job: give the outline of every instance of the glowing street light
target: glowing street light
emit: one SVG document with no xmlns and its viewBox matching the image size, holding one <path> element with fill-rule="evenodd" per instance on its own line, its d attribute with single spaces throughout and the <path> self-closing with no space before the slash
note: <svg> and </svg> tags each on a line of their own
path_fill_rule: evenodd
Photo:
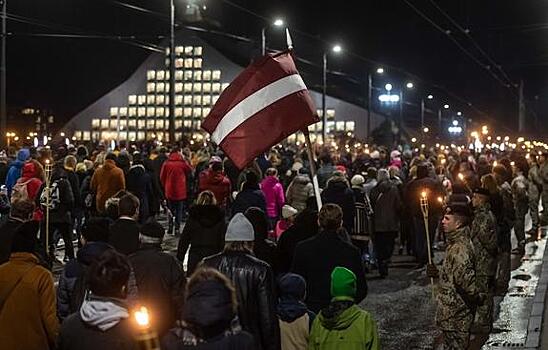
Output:
<svg viewBox="0 0 548 350">
<path fill-rule="evenodd" d="M 333 46 L 332 51 L 336 53 L 338 53 L 342 52 L 342 47 L 339 45 L 337 44 Z"/>
<path fill-rule="evenodd" d="M 462 112 L 458 111 L 457 114 L 458 116 L 462 116 Z"/>
<path fill-rule="evenodd" d="M 429 132 L 429 128 L 428 127 L 424 127 L 423 130 L 424 133 L 428 133 Z"/>
<path fill-rule="evenodd" d="M 408 89 L 412 89 L 414 86 L 414 84 L 412 82 L 408 82 L 406 85 L 406 86 Z"/>
<path fill-rule="evenodd" d="M 429 94 L 427 97 L 427 99 L 431 100 L 435 97 L 433 95 Z"/>
<path fill-rule="evenodd" d="M 376 69 L 376 73 L 378 74 L 382 74 L 384 73 L 384 69 L 381 67 L 380 67 Z"/>
<path fill-rule="evenodd" d="M 447 104 L 446 103 L 443 107 L 445 108 L 443 109 L 449 109 L 450 106 Z"/>
<path fill-rule="evenodd" d="M 385 89 L 389 92 L 391 91 L 393 87 L 392 84 L 388 83 L 385 85 Z"/>
<path fill-rule="evenodd" d="M 280 18 L 277 18 L 273 23 L 274 26 L 279 27 L 283 26 L 284 24 L 284 20 Z"/>
<path fill-rule="evenodd" d="M 458 126 L 459 122 L 457 120 L 453 120 L 452 125 L 454 126 Z"/>
</svg>

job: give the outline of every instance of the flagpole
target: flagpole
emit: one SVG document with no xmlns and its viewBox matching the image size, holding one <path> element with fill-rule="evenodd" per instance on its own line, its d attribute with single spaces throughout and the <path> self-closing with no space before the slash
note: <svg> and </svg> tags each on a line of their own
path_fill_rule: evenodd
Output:
<svg viewBox="0 0 548 350">
<path fill-rule="evenodd" d="M 318 212 L 322 206 L 322 202 L 320 194 L 320 190 L 315 166 L 315 159 L 308 129 L 302 131 L 303 132 L 305 139 L 307 151 L 309 161 L 309 165 L 312 181 L 313 179 L 313 184 L 315 195 L 318 208 Z"/>
</svg>

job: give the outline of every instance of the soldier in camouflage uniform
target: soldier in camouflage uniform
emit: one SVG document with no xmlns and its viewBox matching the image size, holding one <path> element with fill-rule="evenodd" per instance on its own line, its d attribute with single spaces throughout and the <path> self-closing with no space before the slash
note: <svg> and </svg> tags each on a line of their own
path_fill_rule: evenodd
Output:
<svg viewBox="0 0 548 350">
<path fill-rule="evenodd" d="M 542 214 L 540 220 L 540 225 L 543 226 L 548 224 L 548 163 L 546 160 L 548 156 L 547 152 L 539 156 L 538 160 L 539 166 L 539 171 L 538 171 L 542 186 L 541 197 L 543 209 Z"/>
<path fill-rule="evenodd" d="M 446 256 L 439 273 L 434 265 L 428 265 L 427 270 L 428 277 L 440 277 L 435 293 L 438 306 L 436 314 L 436 324 L 443 333 L 444 350 L 466 350 L 469 343 L 470 330 L 473 323 L 475 308 L 481 300 L 476 282 L 475 261 L 475 254 L 473 245 L 470 239 L 470 230 L 468 226 L 470 215 L 470 211 L 466 205 L 451 205 L 446 211 L 442 221 L 442 225 L 447 241 Z"/>
<path fill-rule="evenodd" d="M 514 232 L 519 246 L 511 253 L 516 254 L 523 254 L 525 246 L 525 217 L 529 208 L 528 187 L 528 183 L 523 165 L 517 163 L 513 166 L 514 178 L 511 185 L 514 205 L 515 213 Z"/>
<path fill-rule="evenodd" d="M 490 333 L 493 320 L 493 300 L 495 289 L 495 277 L 497 266 L 497 250 L 498 252 L 496 229 L 496 221 L 489 204 L 490 194 L 487 189 L 477 188 L 474 192 L 472 200 L 472 204 L 474 208 L 474 217 L 471 227 L 471 239 L 473 243 L 476 255 L 476 280 L 479 291 L 487 296 L 483 303 L 476 308 L 476 331 L 479 333 Z"/>
<path fill-rule="evenodd" d="M 528 173 L 529 189 L 528 193 L 529 199 L 529 211 L 531 218 L 532 224 L 532 228 L 528 232 L 531 236 L 536 238 L 538 234 L 539 224 L 539 205 L 540 195 L 542 192 L 542 180 L 540 176 L 539 166 L 537 163 L 536 157 L 534 154 L 530 154 L 528 159 L 530 168 Z"/>
<path fill-rule="evenodd" d="M 499 295 L 503 295 L 506 293 L 510 279 L 511 259 L 510 255 L 511 251 L 511 230 L 514 224 L 515 214 L 511 185 L 505 180 L 507 176 L 506 170 L 503 166 L 499 165 L 493 168 L 493 172 L 498 185 L 500 194 L 502 198 L 502 202 L 503 206 L 502 211 L 502 220 L 497 221 L 497 237 L 498 253 L 497 264 L 498 266 L 496 280 L 496 284 Z"/>
</svg>

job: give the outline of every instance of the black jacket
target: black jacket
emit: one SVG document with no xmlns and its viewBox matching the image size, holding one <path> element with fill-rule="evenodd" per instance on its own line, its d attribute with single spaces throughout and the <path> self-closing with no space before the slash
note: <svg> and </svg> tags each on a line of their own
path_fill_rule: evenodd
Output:
<svg viewBox="0 0 548 350">
<path fill-rule="evenodd" d="M 258 207 L 266 213 L 266 203 L 265 198 L 263 193 L 257 185 L 255 188 L 246 188 L 244 183 L 244 189 L 238 193 L 232 205 L 232 211 L 231 213 L 233 217 L 237 213 L 244 213 L 248 208 L 253 207 Z"/>
<path fill-rule="evenodd" d="M 327 186 L 320 195 L 324 204 L 331 203 L 339 205 L 343 212 L 343 226 L 350 235 L 353 231 L 355 212 L 355 206 L 354 193 L 348 185 L 346 181 L 339 180 L 338 178 L 332 178 L 327 182 Z"/>
<path fill-rule="evenodd" d="M 402 204 L 398 188 L 389 180 L 383 180 L 376 185 L 371 191 L 370 196 L 371 204 L 374 212 L 373 217 L 374 228 L 375 232 L 397 232 L 400 228 L 400 213 Z"/>
<path fill-rule="evenodd" d="M 282 274 L 290 271 L 296 248 L 298 243 L 314 236 L 318 233 L 318 225 L 317 223 L 318 211 L 306 207 L 296 218 L 294 224 L 285 231 L 278 240 L 276 250 L 276 263 L 277 273 Z"/>
<path fill-rule="evenodd" d="M 49 219 L 50 223 L 61 223 L 68 224 L 72 223 L 71 210 L 73 210 L 75 201 L 71 185 L 69 181 L 67 172 L 61 166 L 57 166 L 52 170 L 51 181 L 51 185 L 52 191 L 49 215 Z M 45 187 L 45 183 L 43 183 L 36 197 L 36 204 L 40 206 L 40 200 Z M 58 189 L 58 198 L 55 198 L 56 194 L 53 188 L 55 188 L 55 183 L 57 183 Z M 44 214 L 44 220 L 45 218 L 45 206 L 43 206 Z"/>
<path fill-rule="evenodd" d="M 235 286 L 238 300 L 238 315 L 243 329 L 249 332 L 254 336 L 258 350 L 280 350 L 280 331 L 275 309 L 276 297 L 274 293 L 273 274 L 269 265 L 249 254 L 242 252 L 223 252 L 203 260 L 203 266 L 215 268 L 232 280 Z"/>
<path fill-rule="evenodd" d="M 175 321 L 179 314 L 183 303 L 184 290 L 186 281 L 185 275 L 181 265 L 177 259 L 171 255 L 162 251 L 160 245 L 143 244 L 135 253 L 129 256 L 129 259 L 135 274 L 138 292 L 138 300 L 155 312 L 155 317 L 156 329 L 161 336 L 174 326 Z"/>
<path fill-rule="evenodd" d="M 149 198 L 149 215 L 152 216 L 160 213 L 160 205 L 162 200 L 164 199 L 162 187 L 160 184 L 159 174 L 160 170 L 156 168 L 156 163 L 150 159 L 146 159 L 144 163 L 145 168 L 151 179 L 151 183 L 152 191 Z"/>
<path fill-rule="evenodd" d="M 126 190 L 132 193 L 138 198 L 140 203 L 139 210 L 139 222 L 144 223 L 149 214 L 149 198 L 151 197 L 153 190 L 151 177 L 146 171 L 143 165 L 138 164 L 131 166 L 126 176 Z"/>
<path fill-rule="evenodd" d="M 76 208 L 80 208 L 82 202 L 80 192 L 80 182 L 78 174 L 71 170 L 67 170 L 65 169 L 67 175 L 67 179 L 70 183 L 74 199 L 74 207 Z"/>
<path fill-rule="evenodd" d="M 443 196 L 443 186 L 439 181 L 428 176 L 427 171 L 423 165 L 417 167 L 417 179 L 413 180 L 407 184 L 405 191 L 405 204 L 408 206 L 410 214 L 418 218 L 422 218 L 422 213 L 420 205 L 420 197 L 422 192 L 426 191 L 429 204 L 429 209 L 432 216 L 441 214 L 442 206 L 437 198 Z"/>
<path fill-rule="evenodd" d="M 226 225 L 223 211 L 218 206 L 212 205 L 196 205 L 190 208 L 188 217 L 178 244 L 177 257 L 182 263 L 190 245 L 190 250 L 187 265 L 187 275 L 191 275 L 197 266 L 203 258 L 219 253 L 223 249 L 224 243 L 224 237 L 226 229 Z"/>
<path fill-rule="evenodd" d="M 336 266 L 345 267 L 354 272 L 357 278 L 357 293 L 355 302 L 358 304 L 366 297 L 367 291 L 367 285 L 359 250 L 351 244 L 342 240 L 339 233 L 334 232 L 321 232 L 316 236 L 298 244 L 296 250 L 291 271 L 304 277 L 307 283 L 307 290 L 306 305 L 313 311 L 317 313 L 329 304 L 331 299 L 330 291 L 331 279 L 331 273 Z"/>
<path fill-rule="evenodd" d="M 135 252 L 139 247 L 139 237 L 140 229 L 139 225 L 136 221 L 128 219 L 122 218 L 118 218 L 114 223 L 110 225 L 109 232 L 109 243 L 120 253 L 128 255 Z"/>
</svg>

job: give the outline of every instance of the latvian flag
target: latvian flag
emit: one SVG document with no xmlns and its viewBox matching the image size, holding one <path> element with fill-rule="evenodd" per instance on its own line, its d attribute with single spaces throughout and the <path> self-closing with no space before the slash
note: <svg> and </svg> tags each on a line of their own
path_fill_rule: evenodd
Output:
<svg viewBox="0 0 548 350">
<path fill-rule="evenodd" d="M 268 55 L 253 63 L 244 70 L 228 87 L 222 94 L 202 124 L 203 129 L 211 134 L 211 139 L 220 146 L 225 153 L 235 164 L 239 169 L 243 168 L 257 156 L 290 135 L 299 130 L 306 130 L 308 126 L 319 121 L 314 104 L 311 99 L 307 88 L 297 70 L 290 52 L 285 52 L 274 56 Z"/>
</svg>

